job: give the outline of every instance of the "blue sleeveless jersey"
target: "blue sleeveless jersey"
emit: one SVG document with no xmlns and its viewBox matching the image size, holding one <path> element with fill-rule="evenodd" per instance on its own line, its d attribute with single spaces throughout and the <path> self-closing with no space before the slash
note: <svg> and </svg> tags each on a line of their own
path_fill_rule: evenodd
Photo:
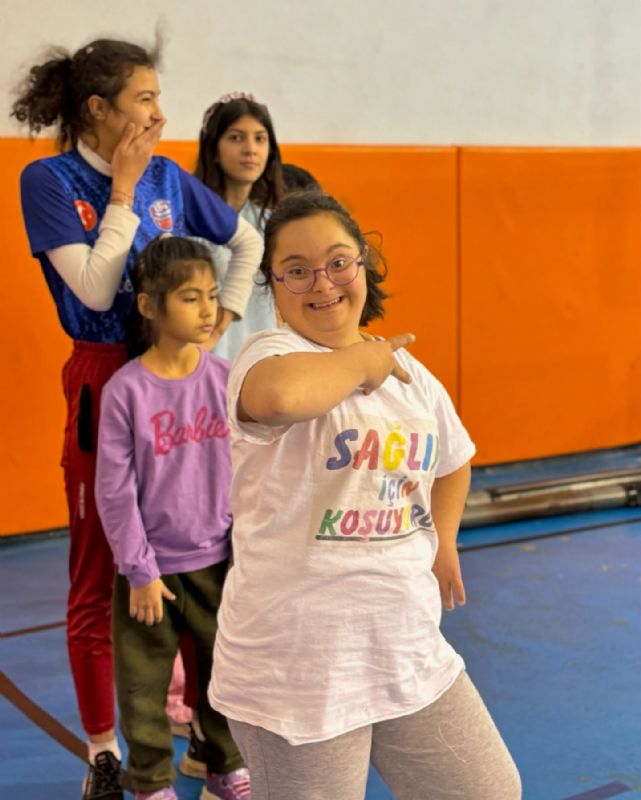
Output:
<svg viewBox="0 0 641 800">
<path fill-rule="evenodd" d="M 133 242 L 113 305 L 108 311 L 98 312 L 87 308 L 69 289 L 46 256 L 46 251 L 68 244 L 83 243 L 93 247 L 98 237 L 100 223 L 110 199 L 111 178 L 101 174 L 88 164 L 75 149 L 63 154 L 37 161 L 27 166 L 20 177 L 23 213 L 32 253 L 40 261 L 63 328 L 73 339 L 110 344 L 123 342 L 125 338 L 125 324 L 133 303 L 133 294 L 130 273 L 137 256 L 147 243 L 161 233 L 199 236 L 221 244 L 227 242 L 236 231 L 239 216 L 215 194 L 169 159 L 154 156 L 136 187 L 133 210 L 141 220 Z"/>
</svg>

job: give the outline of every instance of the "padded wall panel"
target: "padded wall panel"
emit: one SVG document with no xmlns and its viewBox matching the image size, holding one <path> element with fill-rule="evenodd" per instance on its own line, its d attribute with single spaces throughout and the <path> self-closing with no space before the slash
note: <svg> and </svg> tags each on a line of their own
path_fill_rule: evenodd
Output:
<svg viewBox="0 0 641 800">
<path fill-rule="evenodd" d="M 70 341 L 61 328 L 38 262 L 31 258 L 20 211 L 18 182 L 20 170 L 31 160 L 53 154 L 53 144 L 49 141 L 30 142 L 22 139 L 0 139 L 0 159 L 3 190 L 0 194 L 0 213 L 3 224 L 3 290 L 0 294 L 0 346 L 3 357 L 2 389 L 0 399 L 0 535 L 67 526 L 67 514 L 60 463 L 65 412 L 61 381 L 61 368 L 71 349 Z"/>
<path fill-rule="evenodd" d="M 387 321 L 375 329 L 388 333 L 412 330 L 419 337 L 414 350 L 440 376 L 456 399 L 456 243 L 455 192 L 456 150 L 451 148 L 285 146 L 283 157 L 309 167 L 355 214 L 364 229 L 379 228 L 384 234 L 384 249 L 390 264 L 389 289 L 395 294 Z M 27 162 L 54 153 L 52 141 L 30 142 L 24 139 L 0 139 L 1 173 L 5 190 L 0 199 L 5 227 L 5 291 L 0 295 L 1 337 L 5 359 L 5 389 L 0 395 L 0 535 L 56 528 L 68 524 L 60 459 L 64 421 L 64 406 L 59 371 L 70 351 L 70 343 L 61 329 L 39 267 L 29 254 L 19 207 L 18 175 Z M 190 170 L 195 162 L 195 142 L 162 142 L 159 150 Z"/>
<path fill-rule="evenodd" d="M 502 149 L 462 148 L 460 173 L 461 249 L 461 411 L 478 445 L 477 464 L 509 461 L 616 446 L 641 440 L 641 150 Z"/>
</svg>

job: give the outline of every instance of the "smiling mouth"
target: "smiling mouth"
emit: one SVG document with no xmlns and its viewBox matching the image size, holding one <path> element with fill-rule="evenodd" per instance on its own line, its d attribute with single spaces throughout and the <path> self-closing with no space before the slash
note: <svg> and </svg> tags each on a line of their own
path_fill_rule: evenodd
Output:
<svg viewBox="0 0 641 800">
<path fill-rule="evenodd" d="M 334 307 L 342 302 L 343 298 L 342 296 L 322 303 L 309 303 L 310 307 L 315 310 L 322 310 Z"/>
</svg>

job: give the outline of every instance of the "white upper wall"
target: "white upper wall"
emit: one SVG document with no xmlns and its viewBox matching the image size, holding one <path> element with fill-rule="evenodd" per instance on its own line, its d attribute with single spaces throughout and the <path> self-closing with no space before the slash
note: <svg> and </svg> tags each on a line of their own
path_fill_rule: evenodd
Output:
<svg viewBox="0 0 641 800">
<path fill-rule="evenodd" d="M 161 76 L 163 106 L 168 119 L 164 138 L 195 140 L 204 108 L 219 95 L 233 89 L 251 90 L 270 107 L 281 142 L 615 146 L 641 146 L 641 0 L 349 0 L 245 0 L 241 2 L 214 0 L 65 0 L 4 0 L 0 13 L 3 41 L 0 57 L 1 92 L 0 136 L 21 136 L 22 130 L 10 117 L 11 91 L 29 66 L 37 62 L 48 44 L 62 45 L 74 50 L 100 35 L 151 44 L 156 21 L 163 21 L 167 39 Z"/>
</svg>

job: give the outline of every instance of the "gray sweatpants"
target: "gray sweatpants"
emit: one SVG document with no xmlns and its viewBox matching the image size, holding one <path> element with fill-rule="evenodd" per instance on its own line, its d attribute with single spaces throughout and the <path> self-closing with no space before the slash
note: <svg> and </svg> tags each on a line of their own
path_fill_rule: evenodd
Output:
<svg viewBox="0 0 641 800">
<path fill-rule="evenodd" d="M 231 732 L 250 771 L 253 800 L 363 800 L 370 761 L 398 800 L 521 800 L 521 785 L 518 771 L 483 702 L 467 674 L 463 672 L 449 689 L 434 703 L 413 714 L 363 727 L 326 741 L 293 746 L 283 738 L 262 728 L 229 719 Z"/>
</svg>

